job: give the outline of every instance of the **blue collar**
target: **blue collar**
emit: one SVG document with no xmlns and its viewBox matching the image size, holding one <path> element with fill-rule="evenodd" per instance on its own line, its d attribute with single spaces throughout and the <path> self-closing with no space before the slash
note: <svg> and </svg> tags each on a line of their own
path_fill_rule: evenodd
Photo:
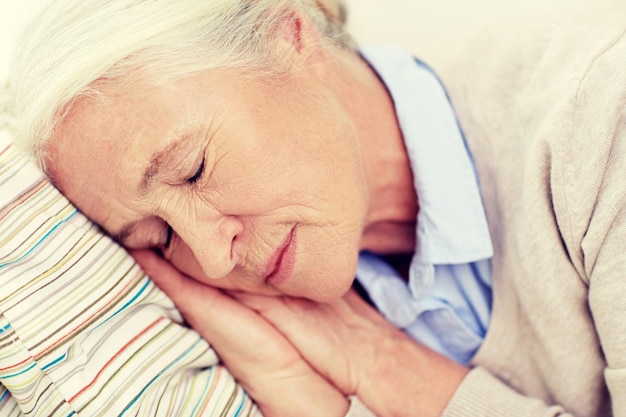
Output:
<svg viewBox="0 0 626 417">
<path fill-rule="evenodd" d="M 363 56 L 380 76 L 392 97 L 414 175 L 414 183 L 420 207 L 417 219 L 416 241 L 417 245 L 409 273 L 409 285 L 414 296 L 418 298 L 430 288 L 434 279 L 434 265 L 468 263 L 493 257 L 493 250 L 480 193 L 473 161 L 446 93 L 438 79 L 428 67 L 411 56 L 405 49 L 387 46 L 362 50 Z"/>
</svg>

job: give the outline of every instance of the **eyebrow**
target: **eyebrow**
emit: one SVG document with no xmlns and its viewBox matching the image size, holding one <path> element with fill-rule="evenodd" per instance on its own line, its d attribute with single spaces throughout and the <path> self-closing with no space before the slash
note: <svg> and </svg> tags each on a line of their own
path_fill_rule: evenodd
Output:
<svg viewBox="0 0 626 417">
<path fill-rule="evenodd" d="M 163 149 L 153 154 L 148 165 L 144 171 L 139 187 L 139 191 L 140 195 L 145 195 L 161 174 L 161 171 L 167 159 L 182 146 L 191 140 L 192 136 L 188 134 L 179 135 L 175 141 L 169 144 Z M 123 245 L 132 234 L 140 221 L 132 221 L 123 225 L 118 232 L 111 233 L 111 237 L 117 242 Z"/>
<path fill-rule="evenodd" d="M 148 165 L 144 171 L 139 187 L 139 194 L 144 196 L 159 176 L 165 161 L 179 148 L 190 139 L 190 135 L 185 134 L 181 136 L 176 140 L 168 145 L 163 149 L 154 153 L 152 156 Z"/>
</svg>

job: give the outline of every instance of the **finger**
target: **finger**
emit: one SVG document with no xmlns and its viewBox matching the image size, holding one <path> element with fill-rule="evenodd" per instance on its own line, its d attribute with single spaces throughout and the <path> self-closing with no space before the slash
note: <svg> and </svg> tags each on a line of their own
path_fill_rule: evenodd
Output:
<svg viewBox="0 0 626 417">
<path fill-rule="evenodd" d="M 393 336 L 397 331 L 355 294 L 331 303 L 322 304 L 307 300 L 284 297 L 271 297 L 237 293 L 233 297 L 257 311 L 277 328 L 296 348 L 303 357 L 317 370 L 346 394 L 354 394 L 361 383 L 363 370 L 368 368 L 376 359 L 376 346 Z"/>
<path fill-rule="evenodd" d="M 237 300 L 254 310 L 273 323 L 280 329 L 285 330 L 289 324 L 299 319 L 309 321 L 310 326 L 312 320 L 317 321 L 324 321 L 331 317 L 335 320 L 347 323 L 359 322 L 364 323 L 371 323 L 381 326 L 393 327 L 384 317 L 368 304 L 355 292 L 351 290 L 343 298 L 332 303 L 318 303 L 310 300 L 298 298 L 266 296 L 240 292 L 228 292 Z"/>
<path fill-rule="evenodd" d="M 329 314 L 326 310 L 331 309 L 330 305 L 315 302 L 310 300 L 299 298 L 270 296 L 260 295 L 244 292 L 228 292 L 232 297 L 244 305 L 252 309 L 275 325 L 278 329 L 282 331 L 286 330 L 289 325 L 294 324 L 300 327 L 300 323 L 312 325 L 316 318 L 323 319 L 325 315 Z"/>
<path fill-rule="evenodd" d="M 345 320 L 336 313 L 336 306 L 317 303 L 307 300 L 284 297 L 271 297 L 255 295 L 244 293 L 237 293 L 232 296 L 244 304 L 255 310 L 274 325 L 295 347 L 299 352 L 316 370 L 327 378 L 347 395 L 355 394 L 356 382 L 352 377 L 357 373 L 346 369 L 347 362 L 344 356 L 349 353 L 352 341 L 350 331 L 353 327 L 346 324 Z"/>
<path fill-rule="evenodd" d="M 283 339 L 269 323 L 253 311 L 237 302 L 227 295 L 216 289 L 188 277 L 177 270 L 168 262 L 150 251 L 135 251 L 131 253 L 143 269 L 154 281 L 173 301 L 192 327 L 211 343 L 225 363 L 233 362 L 234 370 L 240 368 L 242 363 L 257 367 L 288 366 L 290 362 L 299 358 L 287 341 Z M 276 358 L 276 352 L 285 351 L 284 356 Z"/>
<path fill-rule="evenodd" d="M 148 250 L 135 250 L 130 253 L 145 272 L 146 272 L 162 291 L 166 293 L 178 307 L 182 314 L 192 320 L 201 313 L 205 314 L 209 311 L 220 308 L 221 294 L 219 290 L 207 286 L 203 286 L 198 282 L 189 278 L 177 270 L 168 262 L 153 252 Z M 213 307 L 212 303 L 217 303 L 218 305 Z"/>
<path fill-rule="evenodd" d="M 192 326 L 211 343 L 232 375 L 243 385 L 262 410 L 263 414 L 269 417 L 276 417 L 288 415 L 308 416 L 329 415 L 345 415 L 347 403 L 343 395 L 318 374 L 314 372 L 293 347 L 270 323 L 257 314 L 220 291 L 185 276 L 151 251 L 134 251 L 133 255 L 141 266 L 179 307 Z"/>
</svg>

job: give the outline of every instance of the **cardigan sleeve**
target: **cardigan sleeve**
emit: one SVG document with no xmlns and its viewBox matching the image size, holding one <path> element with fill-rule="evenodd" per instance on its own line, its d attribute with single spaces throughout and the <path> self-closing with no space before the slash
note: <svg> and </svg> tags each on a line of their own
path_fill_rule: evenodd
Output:
<svg viewBox="0 0 626 417">
<path fill-rule="evenodd" d="M 588 308 L 600 347 L 600 356 L 604 358 L 604 379 L 606 387 L 597 387 L 599 393 L 601 389 L 608 389 L 611 400 L 610 408 L 614 417 L 626 417 L 626 308 L 626 78 L 623 73 L 626 60 L 626 28 L 622 23 L 622 30 L 594 58 L 581 78 L 572 108 L 563 162 L 558 169 L 561 179 L 555 186 L 563 189 L 560 212 L 564 220 L 561 228 L 563 239 L 581 279 L 588 287 Z"/>
<path fill-rule="evenodd" d="M 567 284 L 558 290 L 563 297 L 553 299 L 554 304 L 544 304 L 546 310 L 575 311 L 565 319 L 575 322 L 589 321 L 588 332 L 577 334 L 586 341 L 579 346 L 570 332 L 568 344 L 556 337 L 568 331 L 568 323 L 554 322 L 540 329 L 542 337 L 554 336 L 533 345 L 522 340 L 525 346 L 540 347 L 532 353 L 539 356 L 549 350 L 559 361 L 559 388 L 544 379 L 543 400 L 523 393 L 533 391 L 531 373 L 541 371 L 545 368 L 502 368 L 503 364 L 484 360 L 467 375 L 444 412 L 444 416 L 566 416 L 579 415 L 555 399 L 554 392 L 567 392 L 567 376 L 587 377 L 587 389 L 579 392 L 577 406 L 596 410 L 592 415 L 626 416 L 626 267 L 626 80 L 623 67 L 626 62 L 626 27 L 623 23 L 624 9 L 618 8 L 609 13 L 621 21 L 609 25 L 607 14 L 596 19 L 584 17 L 578 32 L 563 30 L 561 38 L 555 40 L 548 30 L 526 30 L 528 37 L 542 42 L 539 57 L 524 55 L 530 49 L 524 44 L 512 44 L 516 59 L 509 60 L 508 74 L 517 74 L 499 91 L 486 81 L 480 85 L 501 94 L 470 94 L 480 90 L 473 88 L 452 95 L 468 108 L 460 111 L 469 114 L 461 120 L 474 123 L 470 136 L 506 137 L 508 142 L 491 138 L 481 150 L 488 149 L 494 142 L 499 146 L 489 160 L 502 159 L 508 145 L 533 141 L 535 155 L 541 155 L 541 168 L 524 166 L 524 175 L 544 187 L 546 203 L 542 208 L 550 208 L 563 257 L 547 270 L 560 278 L 543 273 L 540 279 Z M 537 194 L 533 195 L 508 177 L 509 189 L 534 199 L 515 215 L 524 215 L 536 225 L 538 212 L 528 211 L 538 207 Z M 505 54 L 497 51 L 492 42 L 484 42 L 485 54 L 494 54 L 480 68 L 484 71 L 502 68 Z M 476 117 L 473 105 L 488 100 L 506 109 L 508 113 L 492 111 Z M 551 228 L 533 229 L 538 240 L 552 238 Z M 526 253 L 524 264 L 532 272 L 532 263 L 541 257 Z M 516 299 L 536 307 L 529 299 L 539 294 L 516 294 Z M 486 182 L 503 184 L 500 167 Z M 503 198 L 506 187 L 499 185 L 497 198 Z M 567 299 L 573 289 L 584 297 Z M 520 354 L 508 350 L 501 355 L 510 358 Z M 527 322 L 507 322 L 512 329 Z M 516 292 L 525 286 L 518 281 L 512 288 Z M 497 228 L 520 231 L 499 223 Z M 522 314 L 537 314 L 536 310 L 525 309 Z M 523 120 L 523 129 L 510 121 Z M 514 390 L 511 380 L 524 388 Z M 516 270 L 507 270 L 509 281 Z M 522 247 L 529 239 L 518 238 Z M 527 281 L 538 278 L 538 274 L 526 277 Z M 543 109 L 541 117 L 536 116 L 537 109 Z M 535 335 L 538 327 L 525 334 Z M 566 282 L 563 278 L 566 274 L 572 279 Z M 584 376 L 585 364 L 590 372 Z M 568 271 L 557 271 L 560 266 Z"/>
<path fill-rule="evenodd" d="M 620 165 L 619 169 L 612 169 L 605 181 L 605 191 L 597 203 L 595 216 L 603 216 L 602 220 L 593 219 L 583 247 L 586 256 L 591 259 L 587 267 L 589 271 L 589 305 L 606 362 L 604 377 L 611 397 L 613 417 L 626 417 L 626 333 L 626 190 L 625 184 L 626 164 L 626 125 L 624 131 L 620 133 L 620 145 L 623 149 L 616 154 L 616 163 Z M 595 230 L 596 226 L 602 230 Z"/>
<path fill-rule="evenodd" d="M 543 401 L 520 394 L 503 383 L 485 369 L 478 367 L 471 370 L 466 377 L 443 413 L 443 417 L 492 416 L 523 417 L 535 416 L 550 417 L 555 416 L 564 417 L 571 416 L 559 406 L 547 406 Z"/>
<path fill-rule="evenodd" d="M 620 94 L 615 99 L 613 117 L 617 122 L 603 134 L 608 139 L 603 142 L 597 141 L 588 144 L 587 150 L 604 150 L 606 157 L 601 165 L 595 159 L 578 162 L 583 166 L 583 175 L 591 175 L 595 163 L 595 176 L 598 190 L 593 203 L 589 204 L 584 226 L 579 226 L 582 237 L 580 248 L 582 263 L 589 288 L 589 307 L 606 364 L 604 372 L 605 381 L 611 397 L 613 417 L 626 417 L 626 323 L 626 112 L 623 107 L 626 102 L 626 94 Z M 613 74 L 606 69 L 595 76 L 599 79 L 588 81 L 593 86 L 610 96 L 608 81 L 619 78 L 622 90 L 626 92 L 626 82 L 622 72 L 616 69 Z M 615 67 L 622 70 L 624 59 L 615 62 Z M 622 57 L 626 57 L 626 45 L 622 45 Z M 596 126 L 593 130 L 603 133 L 602 126 Z M 573 198 L 581 198 L 572 189 Z M 612 86 L 619 85 L 616 80 Z"/>
</svg>

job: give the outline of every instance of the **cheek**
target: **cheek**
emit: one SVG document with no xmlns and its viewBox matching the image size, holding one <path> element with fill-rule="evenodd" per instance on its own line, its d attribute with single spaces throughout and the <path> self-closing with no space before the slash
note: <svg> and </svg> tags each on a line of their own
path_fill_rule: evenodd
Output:
<svg viewBox="0 0 626 417">
<path fill-rule="evenodd" d="M 210 285 L 210 286 L 223 287 L 223 285 L 219 285 L 221 280 L 209 279 L 204 272 L 202 267 L 188 246 L 178 238 L 176 238 L 176 242 L 172 242 L 171 250 L 167 252 L 165 256 L 179 271 L 200 282 Z"/>
<path fill-rule="evenodd" d="M 327 210 L 332 206 L 345 203 L 358 204 L 364 199 L 364 190 L 362 173 L 359 161 L 355 157 L 346 157 L 347 151 L 338 147 L 322 148 L 283 147 L 267 148 L 260 147 L 241 151 L 231 157 L 225 159 L 218 165 L 206 191 L 212 195 L 212 202 L 226 211 L 237 209 L 238 214 L 258 214 L 283 206 L 291 206 L 295 205 Z"/>
<path fill-rule="evenodd" d="M 333 101 L 308 99 L 304 101 L 289 99 L 288 105 L 284 103 L 274 104 L 270 112 L 281 116 L 268 119 L 263 117 L 270 109 L 259 113 L 258 109 L 244 109 L 243 115 L 250 113 L 247 118 L 227 119 L 220 133 L 224 139 L 219 141 L 209 153 L 217 156 L 214 169 L 209 176 L 208 187 L 213 190 L 222 189 L 221 194 L 232 196 L 236 192 L 251 210 L 270 208 L 271 202 L 298 203 L 301 198 L 303 204 L 307 204 L 307 198 L 338 201 L 343 198 L 356 197 L 354 193 L 355 182 L 360 182 L 362 173 L 360 153 L 351 118 Z M 237 111 L 232 117 L 243 114 Z M 257 197 L 268 199 L 261 202 Z M 224 204 L 216 199 L 215 204 Z"/>
<path fill-rule="evenodd" d="M 166 222 L 172 227 L 177 236 L 176 242 L 181 241 L 180 237 L 189 243 L 199 238 L 200 228 L 199 219 L 207 218 L 213 210 L 211 205 L 202 192 L 195 190 L 191 187 L 186 185 L 166 186 L 153 196 L 145 209 Z"/>
<path fill-rule="evenodd" d="M 318 257 L 313 256 L 301 266 L 304 273 L 300 276 L 303 287 L 293 291 L 294 295 L 320 302 L 330 302 L 335 301 L 343 296 L 350 289 L 355 277 L 356 263 L 358 253 L 353 250 L 339 250 L 335 247 L 333 251 L 328 256 Z"/>
<path fill-rule="evenodd" d="M 360 239 L 360 228 L 354 223 L 350 226 L 344 223 L 340 226 L 326 227 L 301 227 L 297 236 L 298 250 L 294 277 L 297 277 L 284 290 L 290 295 L 302 297 L 322 302 L 327 302 L 335 300 L 343 296 L 351 286 L 354 279 Z"/>
</svg>

